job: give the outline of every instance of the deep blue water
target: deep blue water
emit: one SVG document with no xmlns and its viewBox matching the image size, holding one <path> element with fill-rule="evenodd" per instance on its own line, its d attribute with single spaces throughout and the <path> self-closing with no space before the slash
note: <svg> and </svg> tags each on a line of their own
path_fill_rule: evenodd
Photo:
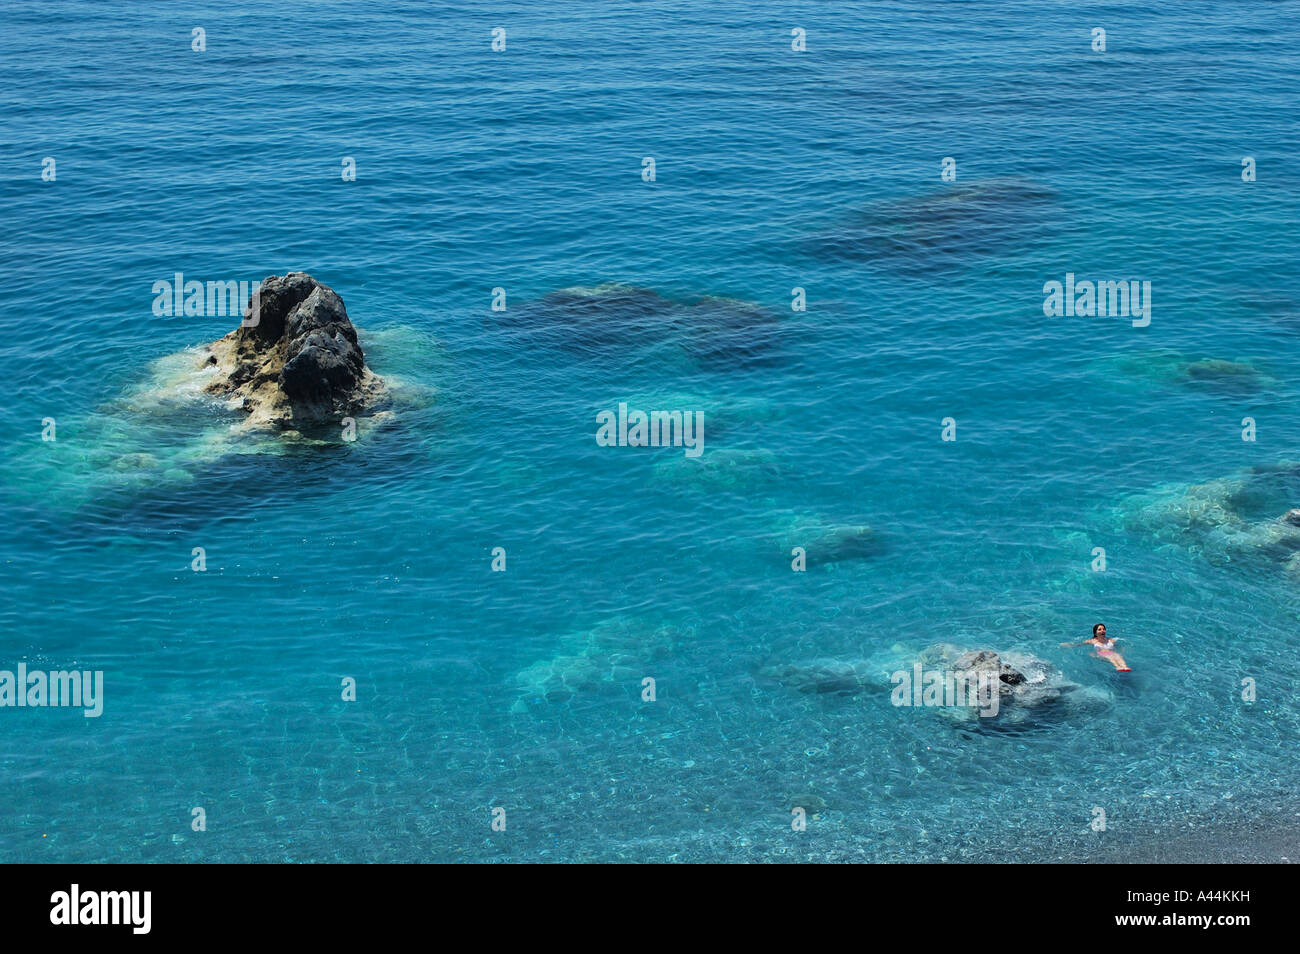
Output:
<svg viewBox="0 0 1300 954">
<path fill-rule="evenodd" d="M 6 2 L 0 15 L 0 370 L 3 374 L 0 665 L 104 670 L 105 713 L 0 708 L 0 861 L 1055 860 L 1294 810 L 1300 571 L 1271 521 L 1300 502 L 1300 261 L 1294 227 L 1300 212 L 1300 4 L 858 3 L 295 4 L 253 7 Z M 306 270 L 342 295 L 375 370 L 404 384 L 393 426 L 332 447 L 240 445 L 220 407 L 150 405 L 156 360 L 229 331 L 225 317 L 155 317 L 151 287 L 158 279 L 249 280 Z M 891 707 L 888 685 L 814 694 L 771 673 L 826 658 L 889 671 L 934 642 L 1031 653 L 1053 663 L 1094 702 L 1016 727 L 956 726 L 932 711 Z M 705 413 L 705 453 L 596 445 L 596 412 L 619 404 Z M 1066 276 L 1151 281 L 1152 321 L 1043 315 L 1043 284 Z M 870 525 L 874 544 L 859 558 L 792 572 L 790 548 L 823 527 Z M 581 325 L 547 295 L 607 281 L 658 293 L 651 307 L 597 299 Z M 1103 619 L 1136 672 L 1120 677 L 1084 650 L 1062 650 Z M 806 832 L 791 831 L 791 804 L 816 807 Z M 192 548 L 206 548 L 207 572 L 190 571 Z"/>
</svg>

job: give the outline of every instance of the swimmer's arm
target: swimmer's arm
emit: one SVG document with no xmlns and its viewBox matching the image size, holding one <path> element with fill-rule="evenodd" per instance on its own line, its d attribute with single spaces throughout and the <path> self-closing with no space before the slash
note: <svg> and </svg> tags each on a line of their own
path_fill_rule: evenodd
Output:
<svg viewBox="0 0 1300 954">
<path fill-rule="evenodd" d="M 1093 640 L 1088 640 L 1081 642 L 1075 643 L 1063 642 L 1058 645 L 1062 648 L 1077 648 L 1077 647 L 1090 644 Z"/>
</svg>

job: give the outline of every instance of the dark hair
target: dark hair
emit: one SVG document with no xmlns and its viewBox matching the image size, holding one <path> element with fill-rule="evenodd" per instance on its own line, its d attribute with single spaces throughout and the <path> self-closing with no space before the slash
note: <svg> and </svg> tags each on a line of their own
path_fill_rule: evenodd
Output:
<svg viewBox="0 0 1300 954">
<path fill-rule="evenodd" d="M 1092 635 L 1095 637 L 1099 628 L 1104 628 L 1105 624 L 1101 623 L 1096 623 L 1092 628 Z"/>
</svg>

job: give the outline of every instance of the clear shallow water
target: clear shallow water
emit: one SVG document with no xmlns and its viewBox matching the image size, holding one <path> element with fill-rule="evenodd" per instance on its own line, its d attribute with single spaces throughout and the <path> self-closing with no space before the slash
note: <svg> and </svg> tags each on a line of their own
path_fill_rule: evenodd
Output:
<svg viewBox="0 0 1300 954">
<path fill-rule="evenodd" d="M 1277 815 L 1295 804 L 1297 578 L 1259 549 L 1177 529 L 1181 487 L 1299 458 L 1296 131 L 1298 6 L 1181 5 L 1167 13 L 1107 5 L 661 5 L 387 8 L 380 14 L 325 3 L 238 14 L 171 7 L 9 4 L 0 46 L 3 366 L 3 666 L 104 669 L 106 714 L 4 709 L 0 753 L 0 857 L 10 861 L 255 860 L 1036 860 L 1095 857 L 1124 843 Z M 218 409 L 133 414 L 154 360 L 227 331 L 229 319 L 154 317 L 152 282 L 171 277 L 252 279 L 305 269 L 341 294 L 377 372 L 402 376 L 414 391 L 395 427 L 352 445 L 224 455 Z M 848 695 L 801 693 L 764 672 L 825 657 L 886 665 L 938 640 L 1036 653 L 1106 700 L 1103 708 L 1018 732 L 958 730 L 934 713 L 890 707 L 887 686 Z M 780 323 L 762 362 L 682 350 L 680 336 L 567 338 L 541 301 L 557 289 L 608 281 L 652 289 L 676 303 L 716 295 L 759 304 Z M 705 410 L 707 450 L 696 468 L 679 451 L 598 448 L 594 413 L 622 402 Z M 1065 275 L 1152 281 L 1153 322 L 1042 317 L 1042 284 Z M 790 572 L 791 526 L 870 524 L 882 546 L 871 558 Z M 1099 618 L 1121 637 L 1135 674 L 1123 683 L 1082 650 L 1058 650 Z M 940 158 L 988 199 L 973 213 L 946 206 Z M 520 683 L 552 664 L 580 691 L 547 700 Z M 1264 484 L 1259 515 L 1300 504 L 1284 478 Z M 822 806 L 806 834 L 790 832 L 791 803 Z M 59 420 L 58 444 L 39 441 L 42 417 Z M 1240 182 L 1241 156 L 1257 157 L 1259 181 Z M 508 572 L 489 573 L 491 547 L 507 548 Z M 808 30 L 808 53 L 789 51 L 792 25 Z M 357 158 L 357 182 L 339 181 L 340 157 Z M 1091 547 L 1107 547 L 1108 571 L 1090 572 Z M 643 675 L 658 679 L 658 702 L 640 702 Z M 1093 25 L 1108 29 L 1106 54 L 1088 48 Z M 509 311 L 489 311 L 492 287 L 507 288 Z M 209 831 L 190 832 L 191 807 L 207 809 Z M 808 312 L 789 311 L 794 285 L 808 289 Z M 193 546 L 207 548 L 207 573 L 188 570 Z M 1107 809 L 1109 832 L 1089 831 L 1094 805 Z M 359 701 L 339 700 L 342 677 L 358 679 Z M 507 832 L 489 830 L 491 807 L 507 808 Z M 1255 706 L 1238 697 L 1245 676 L 1260 684 Z M 57 182 L 40 181 L 42 157 L 57 157 Z M 191 27 L 207 29 L 207 52 L 190 51 Z M 1258 420 L 1258 442 L 1240 440 L 1242 417 Z M 505 54 L 488 48 L 496 25 L 509 31 Z M 640 180 L 644 155 L 657 157 L 657 182 Z M 955 444 L 938 439 L 947 415 L 959 421 Z M 1133 501 L 1157 493 L 1156 517 Z"/>
</svg>

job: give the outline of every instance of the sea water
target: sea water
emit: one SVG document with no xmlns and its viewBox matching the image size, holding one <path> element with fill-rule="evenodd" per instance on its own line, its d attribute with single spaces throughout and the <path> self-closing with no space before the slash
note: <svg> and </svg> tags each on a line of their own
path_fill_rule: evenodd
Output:
<svg viewBox="0 0 1300 954">
<path fill-rule="evenodd" d="M 174 5 L 8 2 L 0 32 L 2 464 L 0 667 L 104 672 L 102 716 L 51 708 L 0 708 L 0 860 L 19 861 L 1057 860 L 1295 811 L 1300 577 L 1266 538 L 1270 521 L 1300 503 L 1300 375 L 1297 4 L 801 4 L 282 4 L 260 11 Z M 158 280 L 254 281 L 305 270 L 341 294 L 375 371 L 404 385 L 393 423 L 356 441 L 241 441 L 177 352 L 227 333 L 235 318 L 154 314 Z M 940 643 L 1030 654 L 1054 664 L 1093 703 L 1007 728 L 891 705 L 888 672 Z M 703 414 L 704 451 L 597 443 L 597 415 L 620 406 Z M 1150 320 L 1046 313 L 1044 284 L 1077 279 L 1149 282 Z M 870 546 L 794 571 L 793 547 L 838 528 L 870 528 Z M 1057 645 L 1084 639 L 1103 620 L 1135 672 Z M 772 676 L 826 664 L 870 674 L 829 688 Z M 614 282 L 632 289 L 566 309 L 547 295 Z"/>
</svg>

